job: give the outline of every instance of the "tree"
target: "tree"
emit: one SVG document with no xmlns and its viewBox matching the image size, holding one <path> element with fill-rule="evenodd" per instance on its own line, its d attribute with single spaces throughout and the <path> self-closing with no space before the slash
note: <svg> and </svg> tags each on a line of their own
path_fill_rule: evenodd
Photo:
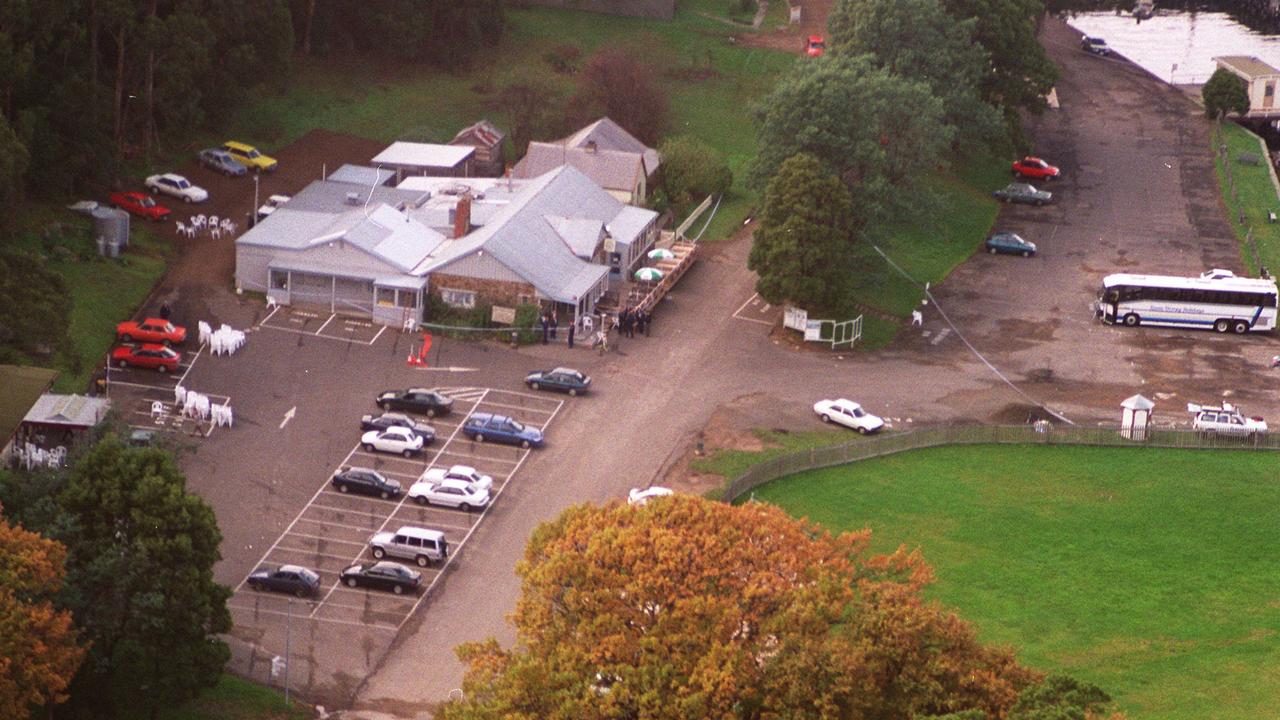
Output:
<svg viewBox="0 0 1280 720">
<path fill-rule="evenodd" d="M 66 342 L 71 304 L 65 285 L 60 276 L 50 270 L 36 258 L 27 254 L 0 252 L 0 356 L 15 359 L 22 357 L 48 357 Z"/>
<path fill-rule="evenodd" d="M 801 64 L 758 106 L 759 150 L 747 177 L 755 188 L 763 190 L 784 160 L 798 153 L 810 153 L 831 167 L 850 186 L 855 212 L 871 222 L 886 218 L 894 208 L 907 205 L 907 190 L 922 169 L 937 167 L 955 132 L 942 122 L 943 106 L 924 82 L 901 78 L 875 65 L 870 56 L 836 55 Z"/>
<path fill-rule="evenodd" d="M 877 66 L 901 77 L 926 83 L 935 97 L 942 99 L 945 123 L 957 129 L 956 147 L 992 146 L 1003 139 L 1005 129 L 999 109 L 983 100 L 979 89 L 990 68 L 989 54 L 973 40 L 976 20 L 970 19 L 958 22 L 943 9 L 940 0 L 840 0 L 833 9 L 829 19 L 828 53 L 853 55 L 868 54 Z"/>
<path fill-rule="evenodd" d="M 518 568 L 523 591 L 512 618 L 518 631 L 515 648 L 505 651 L 494 641 L 463 645 L 457 653 L 468 663 L 461 702 L 442 704 L 435 712 L 441 720 L 648 718 L 697 718 L 836 717 L 901 719 L 974 707 L 1000 717 L 1036 675 L 1017 666 L 1009 652 L 978 645 L 971 629 L 948 612 L 919 598 L 931 574 L 917 555 L 901 552 L 879 557 L 868 552 L 869 531 L 832 536 L 767 504 L 732 506 L 689 496 L 674 496 L 637 508 L 614 502 L 604 507 L 577 506 L 536 529 Z"/>
<path fill-rule="evenodd" d="M 1110 710 L 1111 697 L 1098 687 L 1067 676 L 1053 675 L 1032 686 L 1025 688 L 1008 715 L 1008 720 L 1093 720 L 1101 717 Z M 1123 714 L 1115 713 L 1109 716 L 1111 720 L 1122 720 Z"/>
<path fill-rule="evenodd" d="M 55 609 L 53 602 L 63 581 L 66 550 L 61 544 L 13 525 L 0 517 L 0 720 L 26 720 L 35 709 L 54 705 L 67 699 L 66 690 L 84 657 L 84 649 L 78 645 L 70 612 Z"/>
<path fill-rule="evenodd" d="M 0 114 L 0 202 L 6 207 L 16 206 L 23 193 L 23 183 L 29 160 L 28 150 L 5 117 Z"/>
<path fill-rule="evenodd" d="M 581 124 L 600 115 L 607 115 L 646 145 L 655 146 L 670 126 L 670 103 L 656 68 L 637 49 L 605 43 L 587 59 L 579 76 L 577 92 L 571 106 L 578 109 L 576 121 Z"/>
<path fill-rule="evenodd" d="M 775 304 L 790 302 L 811 310 L 832 309 L 845 293 L 854 264 L 853 257 L 858 222 L 849 191 L 834 174 L 810 154 L 798 154 L 784 162 L 771 181 L 765 193 L 763 209 L 748 260 L 748 267 L 758 274 L 757 290 L 766 301 Z"/>
<path fill-rule="evenodd" d="M 230 616 L 225 603 L 231 592 L 214 581 L 212 570 L 220 555 L 218 548 L 221 539 L 212 510 L 197 496 L 186 492 L 183 476 L 167 453 L 154 449 L 128 449 L 113 435 L 94 446 L 77 461 L 60 496 L 67 526 L 60 533 L 70 552 L 66 602 L 92 646 L 73 688 L 73 704 L 87 715 L 108 713 L 132 717 L 157 716 L 159 710 L 185 701 L 217 682 L 230 651 L 216 636 L 231 630 Z"/>
<path fill-rule="evenodd" d="M 1202 88 L 1202 96 L 1204 103 L 1206 116 L 1212 119 L 1233 112 L 1242 116 L 1248 113 L 1250 106 L 1247 86 L 1244 80 L 1224 68 L 1218 68 Z"/>
<path fill-rule="evenodd" d="M 725 160 L 710 146 L 691 136 L 681 135 L 663 141 L 658 148 L 663 159 L 660 168 L 660 186 L 670 204 L 681 214 L 708 196 L 725 193 L 732 184 L 733 175 Z"/>
<path fill-rule="evenodd" d="M 564 103 L 559 91 L 544 78 L 534 73 L 519 72 L 509 77 L 498 89 L 493 98 L 492 105 L 495 110 L 504 110 L 511 118 L 510 132 L 511 146 L 516 153 L 523 154 L 526 150 L 529 142 L 535 138 L 557 136 L 563 127 Z"/>
</svg>

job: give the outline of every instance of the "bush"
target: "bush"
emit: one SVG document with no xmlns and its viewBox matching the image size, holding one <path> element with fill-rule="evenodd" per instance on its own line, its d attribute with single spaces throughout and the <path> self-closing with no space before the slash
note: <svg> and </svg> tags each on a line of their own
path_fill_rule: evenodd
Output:
<svg viewBox="0 0 1280 720">
<path fill-rule="evenodd" d="M 664 199 L 677 214 L 682 215 L 709 195 L 722 194 L 728 190 L 733 180 L 732 172 L 722 156 L 708 145 L 697 139 L 689 136 L 678 136 L 664 141 L 659 148 L 663 158 L 660 168 L 660 186 Z M 655 206 L 659 200 L 655 197 Z"/>
<path fill-rule="evenodd" d="M 581 59 L 581 49 L 574 45 L 560 44 L 547 51 L 542 58 L 558 73 L 566 75 L 575 74 L 579 68 Z"/>
</svg>

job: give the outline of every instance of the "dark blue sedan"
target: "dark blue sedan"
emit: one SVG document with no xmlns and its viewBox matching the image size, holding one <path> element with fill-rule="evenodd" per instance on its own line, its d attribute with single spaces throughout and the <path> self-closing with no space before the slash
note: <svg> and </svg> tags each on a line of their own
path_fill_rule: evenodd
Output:
<svg viewBox="0 0 1280 720">
<path fill-rule="evenodd" d="M 1009 232 L 999 232 L 988 237 L 985 243 L 986 249 L 992 254 L 1000 253 L 1021 255 L 1026 258 L 1036 254 L 1037 248 L 1035 244 L 1022 238 L 1017 234 Z"/>
<path fill-rule="evenodd" d="M 543 444 L 544 438 L 542 431 L 536 428 L 529 427 L 507 416 L 485 413 L 473 413 L 461 428 L 464 435 L 477 442 L 491 441 L 507 444 L 518 445 L 524 448 L 539 447 Z"/>
<path fill-rule="evenodd" d="M 544 389 L 565 392 L 572 396 L 584 393 L 589 389 L 591 378 L 574 369 L 561 367 L 550 370 L 533 372 L 528 375 L 525 380 L 526 385 L 534 390 Z"/>
</svg>

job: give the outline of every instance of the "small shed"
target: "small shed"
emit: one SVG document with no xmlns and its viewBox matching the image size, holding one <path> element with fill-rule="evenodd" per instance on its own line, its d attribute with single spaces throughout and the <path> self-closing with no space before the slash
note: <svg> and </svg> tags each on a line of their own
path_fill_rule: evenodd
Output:
<svg viewBox="0 0 1280 720">
<path fill-rule="evenodd" d="M 39 439 L 43 438 L 45 442 L 36 444 L 59 445 L 68 445 L 84 432 L 94 427 L 103 420 L 110 408 L 111 402 L 108 398 L 46 393 L 39 398 L 24 417 L 20 433 Z"/>
<path fill-rule="evenodd" d="M 504 170 L 504 156 L 506 135 L 487 119 L 483 119 L 458 132 L 449 144 L 455 146 L 468 146 L 476 148 L 472 162 L 472 173 L 477 176 L 500 177 Z"/>
<path fill-rule="evenodd" d="M 1125 399 L 1122 403 L 1121 435 L 1130 440 L 1142 442 L 1148 438 L 1149 426 L 1154 403 L 1140 394 Z"/>
<path fill-rule="evenodd" d="M 471 175 L 470 163 L 476 151 L 476 147 L 396 141 L 372 159 L 374 166 L 396 172 L 396 185 L 405 177 L 416 175 L 442 177 L 466 177 Z"/>
<path fill-rule="evenodd" d="M 1280 70 L 1256 57 L 1248 56 L 1222 56 L 1213 58 L 1219 68 L 1225 69 L 1246 82 L 1250 104 L 1250 108 L 1245 118 L 1280 118 L 1280 105 L 1276 100 L 1277 88 L 1280 84 Z"/>
</svg>

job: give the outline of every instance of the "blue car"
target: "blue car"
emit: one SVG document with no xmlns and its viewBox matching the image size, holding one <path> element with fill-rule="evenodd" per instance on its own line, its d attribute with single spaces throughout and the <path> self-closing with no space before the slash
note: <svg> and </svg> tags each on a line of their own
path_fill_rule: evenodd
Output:
<svg viewBox="0 0 1280 720">
<path fill-rule="evenodd" d="M 244 176 L 247 172 L 247 167 L 235 159 L 227 152 L 221 149 L 211 148 L 200 151 L 198 158 L 200 164 L 217 172 L 230 176 Z"/>
<path fill-rule="evenodd" d="M 1000 253 L 1021 255 L 1027 257 L 1036 254 L 1037 249 L 1035 244 L 1022 238 L 1017 234 L 1009 232 L 999 232 L 990 236 L 985 243 L 986 249 L 992 254 Z"/>
<path fill-rule="evenodd" d="M 477 442 L 491 441 L 507 444 L 518 445 L 523 448 L 538 447 L 542 446 L 544 439 L 543 433 L 538 429 L 526 426 L 507 416 L 485 413 L 473 413 L 461 428 L 464 435 Z"/>
</svg>

